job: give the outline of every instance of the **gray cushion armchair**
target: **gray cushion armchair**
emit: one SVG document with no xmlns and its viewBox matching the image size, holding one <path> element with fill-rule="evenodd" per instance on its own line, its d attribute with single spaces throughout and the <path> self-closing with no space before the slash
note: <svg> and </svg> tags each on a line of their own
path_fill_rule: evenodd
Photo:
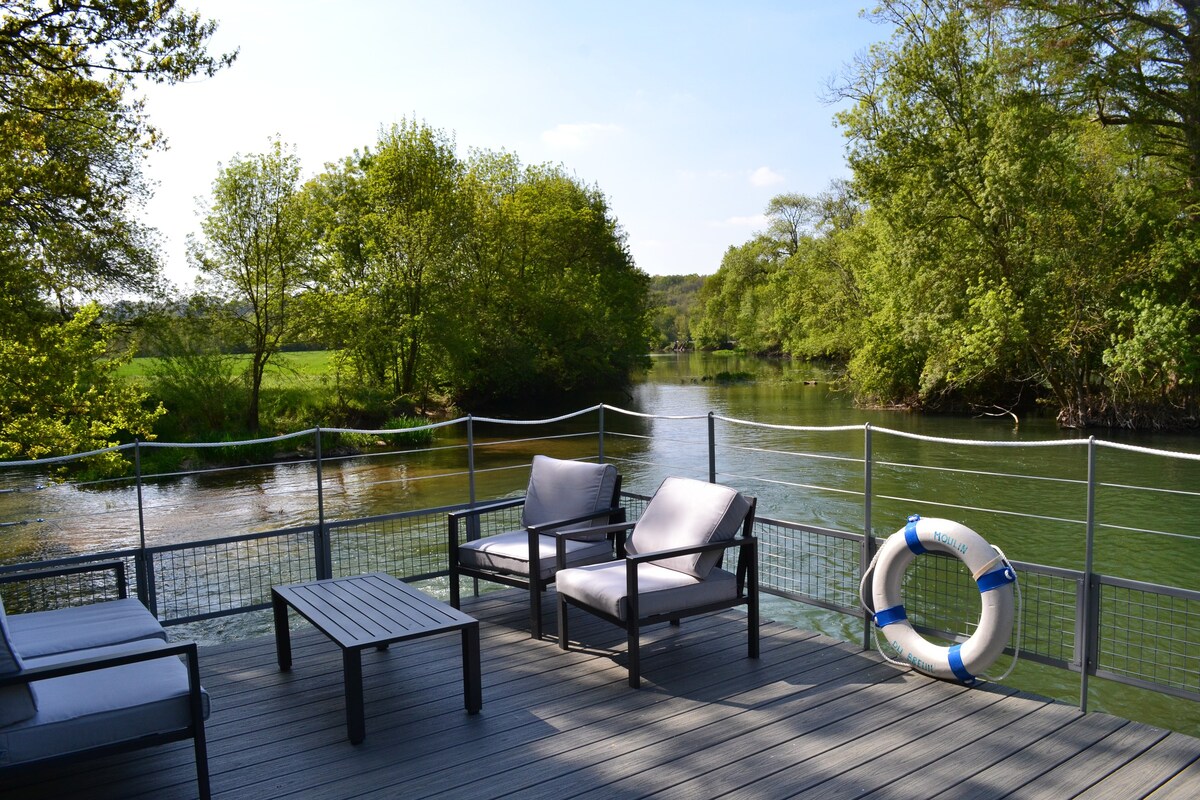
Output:
<svg viewBox="0 0 1200 800">
<path fill-rule="evenodd" d="M 615 466 L 537 456 L 533 460 L 526 496 L 454 512 L 449 515 L 449 574 L 451 606 L 460 607 L 460 578 L 469 577 L 528 589 L 532 638 L 542 638 L 542 592 L 554 579 L 556 568 L 556 545 L 552 532 L 571 529 L 576 535 L 564 545 L 563 562 L 570 567 L 612 560 L 614 553 L 612 539 L 604 526 L 624 520 L 624 512 L 619 506 L 621 479 Z M 521 507 L 521 529 L 480 537 L 481 521 L 486 515 Z"/>
<path fill-rule="evenodd" d="M 608 563 L 570 568 L 560 559 L 557 577 L 559 645 L 568 648 L 567 606 L 576 606 L 624 628 L 627 632 L 629 683 L 634 689 L 640 686 L 639 638 L 641 626 L 667 620 L 678 626 L 680 618 L 742 605 L 748 606 L 748 656 L 759 657 L 758 627 L 757 540 L 752 536 L 756 500 L 727 487 L 686 478 L 669 477 L 660 485 L 636 524 L 610 526 L 611 530 L 632 528 L 622 559 Z M 736 575 L 719 567 L 724 550 L 739 548 Z M 558 533 L 559 553 L 565 555 L 570 532 Z"/>
<path fill-rule="evenodd" d="M 135 599 L 125 597 L 96 604 L 7 616 L 0 600 L 0 775 L 62 760 L 89 757 L 189 738 L 193 740 L 199 797 L 208 799 L 210 792 L 204 721 L 209 713 L 209 698 L 200 685 L 197 646 L 191 642 L 170 645 L 156 619 Z M 21 580 L 53 576 L 53 570 L 19 574 Z M 117 568 L 124 595 L 123 564 L 95 566 Z"/>
</svg>

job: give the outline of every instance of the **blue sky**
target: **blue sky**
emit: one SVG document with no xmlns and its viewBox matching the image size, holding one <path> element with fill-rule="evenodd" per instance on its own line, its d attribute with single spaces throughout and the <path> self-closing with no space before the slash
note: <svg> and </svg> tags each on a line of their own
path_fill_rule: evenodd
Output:
<svg viewBox="0 0 1200 800">
<path fill-rule="evenodd" d="M 584 182 L 600 186 L 624 230 L 636 264 L 650 274 L 713 273 L 729 245 L 741 244 L 762 226 L 762 212 L 770 198 L 784 192 L 818 193 L 846 172 L 843 134 L 832 123 L 839 106 L 822 102 L 826 83 L 857 55 L 888 32 L 859 16 L 860 3 L 841 0 L 577 3 L 565 0 L 413 2 L 304 0 L 192 0 L 184 4 L 220 22 L 213 50 L 241 49 L 237 62 L 211 79 L 150 90 L 147 112 L 169 140 L 170 150 L 152 156 L 145 173 L 157 185 L 145 219 L 162 233 L 168 277 L 182 285 L 193 280 L 184 255 L 186 235 L 198 230 L 197 199 L 206 199 L 219 165 L 234 156 L 265 152 L 275 134 L 296 148 L 307 177 L 378 138 L 379 130 L 407 116 L 452 134 L 463 157 L 473 148 L 512 151 L 526 164 L 560 163 Z"/>
</svg>

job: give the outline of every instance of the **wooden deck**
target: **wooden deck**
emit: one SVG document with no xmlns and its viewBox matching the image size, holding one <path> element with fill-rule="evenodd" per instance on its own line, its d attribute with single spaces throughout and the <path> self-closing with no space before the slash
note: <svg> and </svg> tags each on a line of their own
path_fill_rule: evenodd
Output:
<svg viewBox="0 0 1200 800">
<path fill-rule="evenodd" d="M 572 616 L 573 635 L 587 644 L 562 653 L 554 641 L 531 641 L 520 593 L 487 594 L 464 608 L 482 620 L 483 711 L 475 717 L 464 712 L 457 633 L 365 652 L 366 740 L 356 747 L 347 743 L 339 649 L 309 629 L 293 636 L 293 671 L 279 672 L 271 638 L 202 649 L 203 682 L 212 696 L 213 713 L 207 726 L 214 797 L 227 799 L 318 798 L 710 798 L 859 797 L 884 798 L 1187 798 L 1200 797 L 1200 740 L 992 687 L 970 690 L 900 670 L 855 647 L 780 624 L 764 624 L 761 660 L 745 658 L 745 616 L 730 612 L 654 628 L 644 636 L 642 690 L 626 687 L 621 632 L 579 613 Z M 30 774 L 0 787 L 2 798 L 154 799 L 195 796 L 191 742 Z"/>
</svg>

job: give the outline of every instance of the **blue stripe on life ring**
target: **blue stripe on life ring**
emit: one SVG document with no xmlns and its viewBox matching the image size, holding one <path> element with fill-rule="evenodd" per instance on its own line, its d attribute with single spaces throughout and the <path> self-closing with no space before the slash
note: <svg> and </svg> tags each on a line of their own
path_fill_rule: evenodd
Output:
<svg viewBox="0 0 1200 800">
<path fill-rule="evenodd" d="M 1006 564 L 1000 568 L 987 573 L 981 576 L 977 581 L 977 585 L 981 594 L 988 591 L 1000 588 L 1016 580 L 1015 572 L 1011 566 Z"/>
<path fill-rule="evenodd" d="M 920 519 L 919 515 L 914 514 L 908 518 L 905 530 L 905 540 L 908 547 L 914 554 L 919 555 L 923 554 L 927 552 L 924 546 L 920 542 L 916 529 L 917 524 Z"/>
<path fill-rule="evenodd" d="M 961 648 L 961 644 L 955 644 L 949 647 L 948 660 L 950 668 L 958 680 L 967 685 L 972 685 L 976 682 L 976 678 L 966 669 L 960 653 Z"/>
<path fill-rule="evenodd" d="M 904 605 L 897 605 L 892 607 L 882 610 L 874 614 L 874 621 L 877 626 L 881 628 L 894 623 L 908 620 Z"/>
</svg>

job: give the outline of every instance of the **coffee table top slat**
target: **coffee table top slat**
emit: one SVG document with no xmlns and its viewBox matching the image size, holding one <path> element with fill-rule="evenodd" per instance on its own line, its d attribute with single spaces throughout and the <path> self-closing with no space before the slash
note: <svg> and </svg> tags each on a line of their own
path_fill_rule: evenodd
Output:
<svg viewBox="0 0 1200 800">
<path fill-rule="evenodd" d="M 273 591 L 283 597 L 289 605 L 343 648 L 359 648 L 395 642 L 443 630 L 451 631 L 476 622 L 473 618 L 384 573 L 371 573 L 366 575 L 318 581 L 290 586 L 274 587 Z"/>
</svg>

